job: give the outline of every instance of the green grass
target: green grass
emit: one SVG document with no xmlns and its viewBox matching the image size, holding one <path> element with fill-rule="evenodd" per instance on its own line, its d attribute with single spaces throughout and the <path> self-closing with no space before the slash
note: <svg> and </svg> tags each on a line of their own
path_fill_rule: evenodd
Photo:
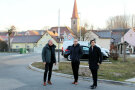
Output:
<svg viewBox="0 0 135 90">
<path fill-rule="evenodd" d="M 112 63 L 110 64 L 111 63 L 106 64 L 108 63 L 103 63 L 100 67 L 99 71 L 98 76 L 100 79 L 106 79 L 110 80 L 123 81 L 127 79 L 135 77 L 135 59 L 133 58 L 127 58 L 127 61 L 125 62 L 122 61 L 122 58 L 118 58 L 120 59 L 116 61 L 115 60 L 111 60 Z M 59 70 L 55 71 L 56 72 L 68 74 L 72 74 L 72 72 L 71 63 L 69 62 L 60 62 L 59 65 Z M 36 62 L 32 64 L 34 66 L 41 69 L 44 69 L 44 66 L 42 62 Z M 88 63 L 86 62 L 81 62 L 81 65 L 88 65 Z M 90 77 L 88 76 L 83 74 L 80 76 L 85 76 Z M 85 72 L 89 72 L 88 73 L 90 72 L 85 70 Z M 90 69 L 86 69 L 88 70 Z"/>
<path fill-rule="evenodd" d="M 111 60 L 112 62 L 112 64 L 102 64 L 99 71 L 99 78 L 112 80 L 123 81 L 127 79 L 135 77 L 135 59 L 133 58 L 128 58 L 126 62 L 123 62 L 122 58 L 118 58 L 120 59 L 117 61 Z"/>
</svg>

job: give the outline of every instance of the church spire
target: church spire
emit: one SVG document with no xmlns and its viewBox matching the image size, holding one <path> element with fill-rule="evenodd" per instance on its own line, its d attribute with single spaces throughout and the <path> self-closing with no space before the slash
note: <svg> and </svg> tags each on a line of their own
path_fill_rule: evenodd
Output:
<svg viewBox="0 0 135 90">
<path fill-rule="evenodd" d="M 78 19 L 79 18 L 78 13 L 76 0 L 75 0 L 74 5 L 73 14 L 72 15 L 72 19 Z"/>
</svg>

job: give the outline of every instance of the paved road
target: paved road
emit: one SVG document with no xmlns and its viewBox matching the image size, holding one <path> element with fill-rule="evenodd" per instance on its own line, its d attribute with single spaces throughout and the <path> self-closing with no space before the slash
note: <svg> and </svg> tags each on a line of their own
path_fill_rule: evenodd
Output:
<svg viewBox="0 0 135 90">
<path fill-rule="evenodd" d="M 84 81 L 79 81 L 79 85 L 76 86 L 71 84 L 72 80 L 71 78 L 68 78 L 56 76 L 53 75 L 52 80 L 52 81 L 54 84 L 52 86 L 48 85 L 45 88 L 42 84 L 43 77 L 43 73 L 42 73 L 35 71 L 32 70 L 28 68 L 28 65 L 30 62 L 37 61 L 41 60 L 40 54 L 32 54 L 26 55 L 10 54 L 11 55 L 5 54 L 0 54 L 0 90 L 89 90 L 89 86 L 91 83 L 92 82 Z M 97 90 L 135 90 L 135 87 L 128 86 L 112 85 L 114 84 L 99 83 Z"/>
</svg>

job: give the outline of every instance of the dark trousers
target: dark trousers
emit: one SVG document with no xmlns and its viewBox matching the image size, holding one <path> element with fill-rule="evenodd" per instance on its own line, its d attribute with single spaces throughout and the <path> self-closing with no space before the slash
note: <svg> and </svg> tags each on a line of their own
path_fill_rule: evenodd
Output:
<svg viewBox="0 0 135 90">
<path fill-rule="evenodd" d="M 53 64 L 54 63 L 46 63 L 45 67 L 44 78 L 44 82 L 46 82 L 47 75 L 48 74 L 48 80 L 49 82 L 51 79 L 52 72 Z M 49 75 L 48 73 L 48 69 L 49 71 Z"/>
<path fill-rule="evenodd" d="M 74 78 L 74 82 L 78 82 L 78 75 L 79 67 L 80 63 L 78 62 L 71 62 L 73 72 Z"/>
<path fill-rule="evenodd" d="M 92 74 L 93 81 L 93 85 L 97 86 L 97 77 L 98 69 L 90 69 Z"/>
</svg>

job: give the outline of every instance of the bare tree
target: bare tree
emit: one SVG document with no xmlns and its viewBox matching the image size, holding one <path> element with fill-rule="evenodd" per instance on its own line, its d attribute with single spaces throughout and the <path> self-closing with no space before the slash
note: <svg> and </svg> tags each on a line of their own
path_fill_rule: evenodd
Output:
<svg viewBox="0 0 135 90">
<path fill-rule="evenodd" d="M 122 28 L 123 30 L 131 27 L 132 24 L 132 27 L 134 23 L 134 19 L 133 15 L 131 20 L 130 17 L 131 16 L 122 15 L 120 16 L 115 16 L 108 19 L 107 24 L 107 28 L 111 30 L 112 29 Z M 126 31 L 123 32 L 122 30 L 121 34 L 123 38 L 123 48 L 124 46 L 123 51 L 124 51 L 123 54 L 123 60 L 125 63 L 126 59 L 126 49 L 127 45 L 126 47 L 124 40 L 124 35 Z M 112 47 L 112 51 L 116 51 L 113 53 L 112 52 L 112 57 L 115 57 L 116 60 L 117 53 L 117 49 L 114 48 L 118 46 L 118 44 L 114 44 L 114 47 Z"/>
<path fill-rule="evenodd" d="M 11 47 L 11 40 L 10 42 L 11 36 L 13 32 L 16 28 L 15 26 L 11 26 L 8 30 L 8 50 L 10 53 Z"/>
<path fill-rule="evenodd" d="M 135 15 L 132 15 L 131 18 L 131 27 L 135 27 Z"/>
<path fill-rule="evenodd" d="M 85 39 L 85 34 L 87 33 L 87 29 L 89 25 L 87 24 L 89 23 L 85 23 L 81 28 L 81 38 L 83 42 Z M 80 32 L 79 31 L 79 33 L 80 33 Z"/>
<path fill-rule="evenodd" d="M 129 20 L 129 16 L 121 15 L 120 16 L 116 16 L 112 17 L 109 18 L 106 23 L 107 23 L 107 29 L 111 29 L 124 28 L 129 28 L 130 26 Z"/>
</svg>

